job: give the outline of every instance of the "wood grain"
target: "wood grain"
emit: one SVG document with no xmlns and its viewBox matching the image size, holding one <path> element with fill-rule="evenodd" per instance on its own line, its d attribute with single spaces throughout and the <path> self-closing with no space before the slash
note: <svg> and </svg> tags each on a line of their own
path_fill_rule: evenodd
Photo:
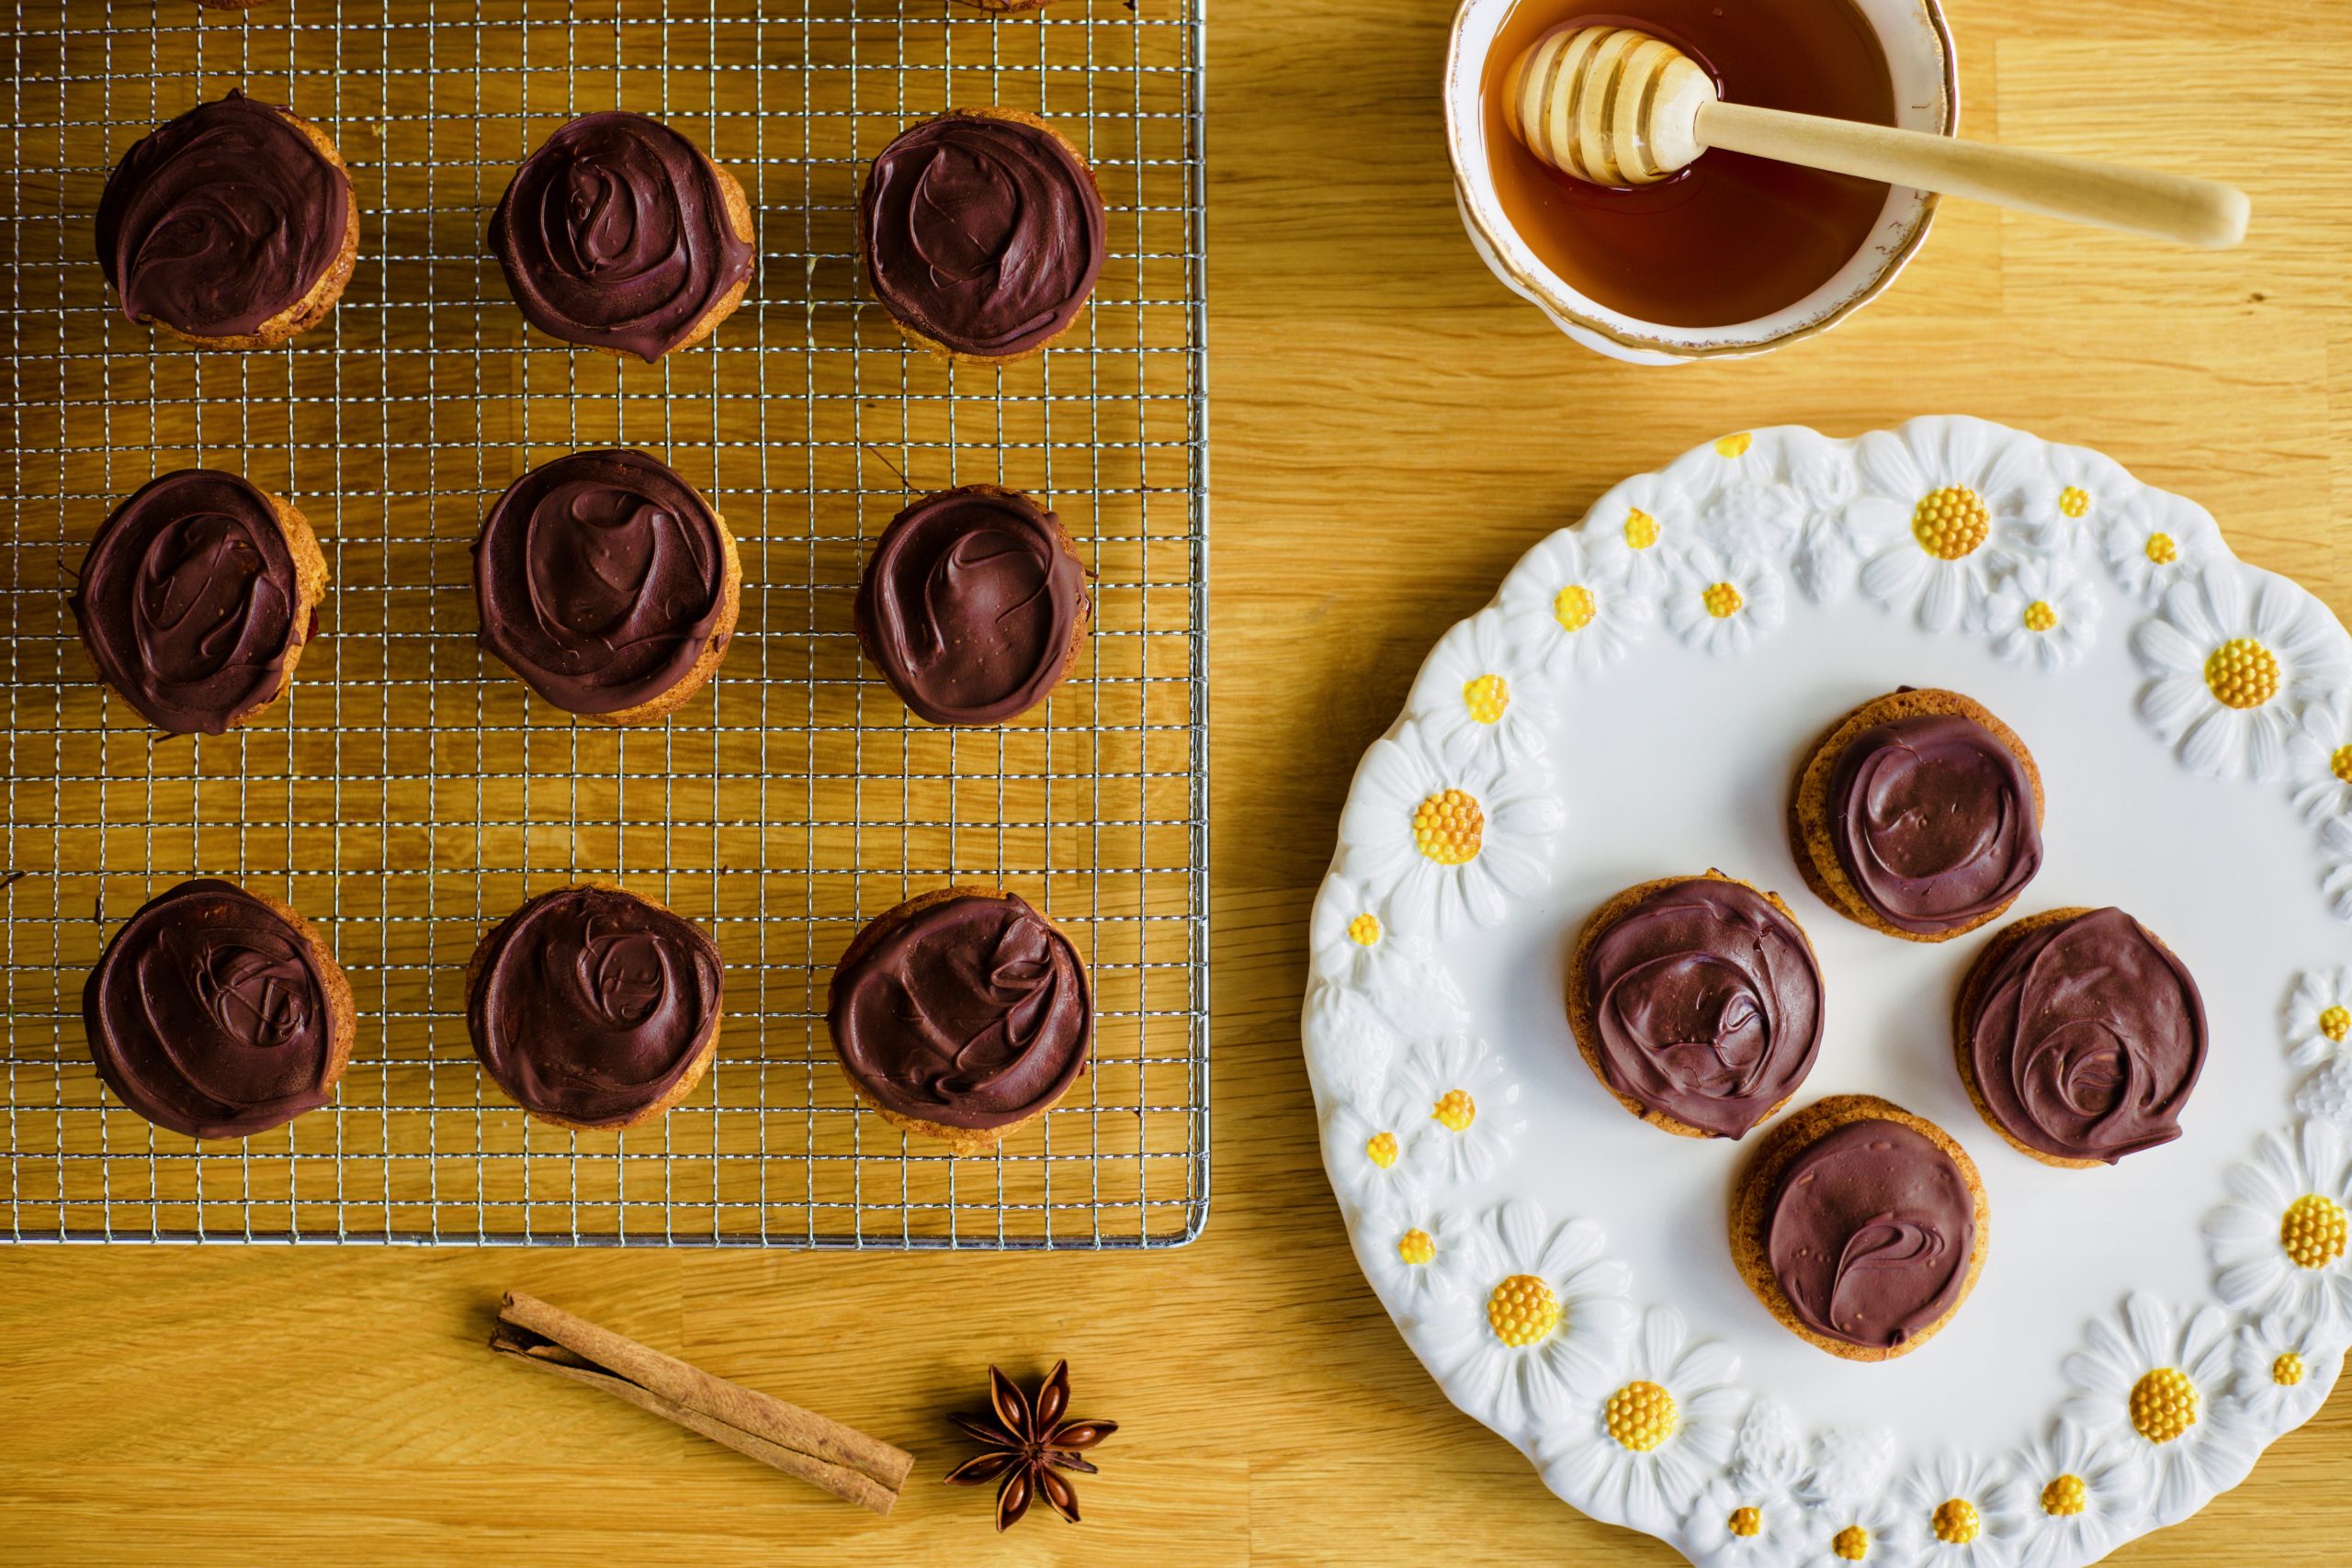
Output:
<svg viewBox="0 0 2352 1568">
<path fill-rule="evenodd" d="M 0 1294 L 0 1366 L 14 1413 L 0 1427 L 0 1555 L 14 1562 L 507 1562 L 1261 1564 L 1670 1564 L 1664 1547 L 1585 1520 L 1549 1498 L 1521 1457 L 1439 1399 L 1360 1280 L 1317 1166 L 1296 1031 L 1305 918 L 1354 759 L 1393 714 L 1434 637 L 1482 602 L 1519 552 L 1622 478 L 1724 430 L 1794 420 L 1844 434 L 1925 412 L 1969 412 L 2093 446 L 2211 506 L 2238 550 L 2352 610 L 2338 517 L 2352 474 L 2339 416 L 2352 410 L 2352 8 L 2321 0 L 1953 0 L 1968 132 L 2244 182 L 2256 207 L 2246 244 L 2211 256 L 1954 204 L 1891 294 L 1826 337 L 1758 363 L 1637 371 L 1585 355 L 1490 280 L 1457 229 L 1432 91 L 1449 6 L 1441 0 L 1217 6 L 1210 56 L 1216 519 L 1216 1208 L 1204 1239 L 1185 1251 L 1137 1257 L 572 1255 L 541 1251 L 17 1250 Z M 504 1367 L 481 1347 L 502 1288 L 526 1288 L 720 1374 L 808 1405 L 916 1451 L 919 1465 L 893 1517 L 875 1519 L 638 1412 Z M 938 1413 L 980 1404 L 989 1359 L 1033 1378 L 1068 1355 L 1080 1413 L 1120 1419 L 1075 1529 L 1041 1517 L 994 1539 L 983 1497 L 935 1484 L 966 1449 Z M 2352 1396 L 2344 1395 L 2194 1521 L 2120 1552 L 2116 1563 L 2337 1563 L 2352 1528 Z"/>
</svg>

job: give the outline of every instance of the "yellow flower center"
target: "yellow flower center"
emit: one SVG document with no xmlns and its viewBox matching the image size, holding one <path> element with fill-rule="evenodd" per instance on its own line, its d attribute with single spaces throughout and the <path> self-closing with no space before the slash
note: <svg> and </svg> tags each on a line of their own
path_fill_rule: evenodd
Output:
<svg viewBox="0 0 2352 1568">
<path fill-rule="evenodd" d="M 2088 1500 L 2086 1482 L 2080 1476 L 2070 1472 L 2059 1475 L 2046 1484 L 2041 1495 L 2041 1506 L 2044 1514 L 2054 1517 L 2075 1517 L 2086 1511 Z"/>
<path fill-rule="evenodd" d="M 2129 1416 L 2133 1428 L 2152 1443 L 2165 1444 L 2179 1438 L 2199 1418 L 2198 1391 L 2183 1372 L 2170 1366 L 2151 1370 L 2136 1382 L 2129 1395 Z"/>
<path fill-rule="evenodd" d="M 2021 614 L 2021 623 L 2026 629 L 2034 633 L 2045 633 L 2054 628 L 2058 621 L 2057 612 L 2048 602 L 2037 599 L 2027 605 Z"/>
<path fill-rule="evenodd" d="M 2322 1268 L 2343 1258 L 2347 1247 L 2347 1217 L 2345 1208 L 2333 1199 L 2319 1193 L 2308 1193 L 2295 1200 L 2283 1213 L 2278 1235 L 2281 1247 L 2297 1266 L 2307 1270 Z"/>
<path fill-rule="evenodd" d="M 1425 797 L 1414 813 L 1412 828 L 1416 846 L 1426 858 L 1443 866 L 1459 866 L 1476 858 L 1481 849 L 1484 823 L 1483 811 L 1476 798 L 1462 789 L 1449 788 Z"/>
<path fill-rule="evenodd" d="M 1679 1410 L 1670 1392 L 1654 1382 L 1637 1381 L 1628 1383 L 1611 1395 L 1605 1406 L 1605 1425 L 1610 1437 L 1626 1450 L 1638 1452 L 1653 1451 L 1673 1435 L 1679 1424 Z"/>
<path fill-rule="evenodd" d="M 2319 1029 L 2329 1040 L 2340 1043 L 2352 1032 L 2352 1010 L 2340 1003 L 2328 1007 L 2320 1013 L 2317 1021 Z"/>
<path fill-rule="evenodd" d="M 2252 637 L 2234 637 L 2213 649 L 2204 666 L 2204 679 L 2216 699 L 2230 708 L 2243 710 L 2261 706 L 2274 698 L 2279 691 L 2281 673 L 2277 657 L 2264 645 Z"/>
<path fill-rule="evenodd" d="M 1581 630 L 1594 619 L 1597 608 L 1595 596 L 1590 588 L 1579 583 L 1564 586 L 1555 596 L 1553 608 L 1555 619 L 1564 631 L 1572 633 Z"/>
<path fill-rule="evenodd" d="M 1724 436 L 1713 442 L 1713 449 L 1719 456 L 1734 459 L 1743 457 L 1752 446 L 1752 434 L 1743 432 Z"/>
<path fill-rule="evenodd" d="M 1522 1348 L 1537 1344 L 1559 1327 L 1563 1317 L 1563 1305 L 1556 1292 L 1544 1280 L 1531 1275 L 1521 1274 L 1509 1277 L 1494 1287 L 1487 1304 L 1487 1317 L 1495 1337 L 1506 1346 Z"/>
<path fill-rule="evenodd" d="M 2306 1373 L 2303 1360 L 2299 1352 L 2291 1349 L 2281 1353 L 2273 1359 L 2271 1374 L 2274 1384 L 2283 1387 L 2298 1386 Z"/>
<path fill-rule="evenodd" d="M 1648 549 L 1656 545 L 1661 532 L 1656 518 L 1637 508 L 1629 509 L 1623 531 L 1623 540 L 1629 547 L 1637 551 Z"/>
<path fill-rule="evenodd" d="M 1474 1122 L 1476 1111 L 1473 1097 L 1462 1089 L 1452 1089 L 1444 1092 L 1433 1104 L 1430 1117 L 1450 1131 L 1457 1134 L 1464 1131 Z"/>
<path fill-rule="evenodd" d="M 1982 1520 L 1978 1510 L 1970 1500 L 1956 1497 L 1947 1499 L 1936 1507 L 1931 1517 L 1931 1528 L 1937 1540 L 1947 1544 L 1964 1545 L 1974 1541 L 1982 1534 Z"/>
<path fill-rule="evenodd" d="M 1488 673 L 1478 676 L 1464 684 L 1462 700 L 1471 718 L 1481 725 L 1492 725 L 1500 719 L 1510 705 L 1511 695 L 1507 680 L 1499 674 Z"/>
<path fill-rule="evenodd" d="M 2161 566 L 2173 563 L 2177 558 L 2177 547 L 2175 539 L 2167 533 L 2157 531 L 2152 533 L 2144 542 L 2143 552 L 2146 559 L 2153 564 Z"/>
<path fill-rule="evenodd" d="M 1987 542 L 1991 525 L 1991 512 L 1977 491 L 1963 486 L 1945 486 L 1928 493 L 1917 503 L 1911 527 L 1919 547 L 1939 559 L 1952 561 L 1966 558 Z"/>
<path fill-rule="evenodd" d="M 2059 510 L 2067 518 L 2079 520 L 2090 511 L 2092 498 L 2088 492 L 2080 487 L 2069 486 L 2062 489 L 2058 500 Z"/>
<path fill-rule="evenodd" d="M 2352 743 L 2337 747 L 2330 755 L 2330 773 L 2342 783 L 2352 784 Z"/>
<path fill-rule="evenodd" d="M 1408 1265 L 1423 1266 L 1432 1262 L 1436 1255 L 1436 1244 L 1434 1238 L 1426 1231 L 1417 1227 L 1407 1231 L 1399 1237 L 1396 1247 L 1399 1258 Z"/>
<path fill-rule="evenodd" d="M 1365 1143 L 1365 1156 L 1378 1168 L 1385 1169 L 1392 1168 L 1398 1158 L 1401 1151 L 1400 1142 L 1393 1132 L 1385 1130 L 1374 1134 Z"/>
<path fill-rule="evenodd" d="M 1717 581 L 1705 588 L 1702 592 L 1702 604 L 1710 615 L 1718 619 L 1726 618 L 1739 612 L 1744 606 L 1744 598 L 1736 586 L 1728 581 Z"/>
<path fill-rule="evenodd" d="M 1347 936 L 1359 946 L 1368 947 L 1375 946 L 1382 937 L 1382 925 L 1377 916 L 1364 911 L 1353 918 L 1347 928 Z"/>
<path fill-rule="evenodd" d="M 1842 1561 L 1861 1562 L 1868 1556 L 1871 1541 L 1870 1531 L 1859 1525 L 1850 1525 L 1837 1532 L 1832 1540 L 1832 1552 Z"/>
<path fill-rule="evenodd" d="M 1762 1518 L 1759 1509 L 1752 1506 L 1743 1506 L 1733 1510 L 1727 1520 L 1727 1529 L 1732 1535 L 1745 1539 L 1751 1539 L 1760 1534 L 1762 1528 Z"/>
</svg>

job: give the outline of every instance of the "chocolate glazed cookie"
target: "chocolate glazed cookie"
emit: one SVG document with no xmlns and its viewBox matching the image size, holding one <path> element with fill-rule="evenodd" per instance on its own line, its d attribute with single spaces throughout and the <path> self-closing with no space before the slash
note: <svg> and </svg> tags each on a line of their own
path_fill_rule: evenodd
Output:
<svg viewBox="0 0 2352 1568">
<path fill-rule="evenodd" d="M 918 343 L 962 358 L 1001 363 L 1039 351 L 1069 328 L 1096 284 L 1106 246 L 1105 211 L 1091 173 L 1073 147 L 1035 116 L 992 107 L 955 111 L 906 130 L 875 158 L 861 197 L 862 247 L 874 292 L 903 331 Z"/>
<path fill-rule="evenodd" d="M 1087 573 L 1055 515 L 1018 491 L 975 484 L 923 497 L 899 513 L 886 528 L 864 573 L 854 604 L 854 624 L 861 649 L 910 708 L 931 723 L 986 726 L 1012 718 L 1043 702 L 1065 674 L 1091 622 Z"/>
<path fill-rule="evenodd" d="M 315 537 L 299 511 L 234 475 L 209 469 L 187 469 L 158 477 L 131 495 L 107 518 L 91 543 L 68 603 L 98 674 L 149 722 L 170 734 L 220 734 L 274 701 L 288 687 L 325 590 L 327 567 Z"/>
<path fill-rule="evenodd" d="M 1631 887 L 1601 906 L 1581 931 L 1569 964 L 1567 1013 L 1579 1049 L 1605 1087 L 1633 1113 L 1678 1135 L 1740 1138 L 1789 1098 L 1812 1067 L 1822 1032 L 1822 980 L 1809 942 L 1778 898 L 1713 871 L 1702 877 L 1664 879 Z"/>
<path fill-rule="evenodd" d="M 714 1054 L 723 1006 L 721 962 L 716 946 L 699 928 L 650 899 L 608 886 L 582 883 L 533 897 L 483 937 L 468 968 L 468 1024 L 476 1055 L 492 1079 L 530 1115 L 566 1128 L 623 1129 L 657 1119 L 694 1090 Z"/>
<path fill-rule="evenodd" d="M 276 1127 L 326 1102 L 349 1059 L 356 1029 L 355 1005 L 345 976 L 311 925 L 290 908 L 224 881 L 198 878 L 170 889 L 134 912 L 108 943 L 85 987 L 83 1007 L 88 1043 L 100 1076 L 124 1103 L 155 1124 L 195 1138 L 238 1138 Z"/>
<path fill-rule="evenodd" d="M 551 705 L 603 723 L 649 720 L 673 711 L 710 679 L 729 645 L 740 604 L 741 570 L 735 542 L 716 511 L 674 470 L 639 451 L 610 450 L 573 454 L 535 468 L 514 482 L 492 508 L 472 549 L 481 642 Z"/>
<path fill-rule="evenodd" d="M 523 163 L 493 211 L 488 239 L 519 309 L 532 326 L 561 341 L 654 362 L 670 351 L 702 340 L 741 300 L 752 273 L 754 231 L 750 206 L 741 186 L 683 135 L 657 120 L 628 111 L 606 110 L 580 117 L 558 130 Z"/>
<path fill-rule="evenodd" d="M 984 1152 L 1010 1132 L 1052 1109 L 1087 1067 L 1093 1024 L 1092 996 L 1082 960 L 1061 931 L 1016 895 L 953 886 L 908 901 L 868 922 L 844 952 L 830 987 L 827 1020 L 835 1048 L 855 1091 L 896 1127 L 947 1142 L 959 1153 Z"/>
<path fill-rule="evenodd" d="M 252 100 L 232 90 L 223 100 L 197 106 L 133 144 L 112 172 L 99 201 L 96 225 L 98 259 L 127 318 L 154 324 L 198 346 L 250 350 L 283 342 L 322 319 L 339 297 L 356 259 L 360 218 L 348 175 L 332 139 L 288 109 Z"/>
<path fill-rule="evenodd" d="M 2199 988 L 2176 955 L 2128 913 L 2110 908 L 2058 909 L 2020 919 L 1996 935 L 1963 980 L 1954 1010 L 1955 1054 L 1964 1084 L 1986 1122 L 2023 1153 L 2052 1167 L 2088 1168 L 2167 1143 L 2179 1136 L 2178 1117 L 2199 1077 L 2209 1042 Z"/>
</svg>

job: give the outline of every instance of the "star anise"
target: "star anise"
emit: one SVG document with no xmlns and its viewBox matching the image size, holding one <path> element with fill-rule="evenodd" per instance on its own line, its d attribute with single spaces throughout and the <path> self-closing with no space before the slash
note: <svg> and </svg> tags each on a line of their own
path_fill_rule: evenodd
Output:
<svg viewBox="0 0 2352 1568">
<path fill-rule="evenodd" d="M 1060 1361 L 1030 1398 L 996 1367 L 989 1367 L 991 1414 L 984 1416 L 952 1415 L 949 1419 L 988 1449 L 943 1478 L 949 1484 L 977 1485 L 1001 1480 L 997 1501 L 997 1529 L 1001 1532 L 1023 1517 L 1033 1500 L 1039 1495 L 1067 1521 L 1079 1522 L 1080 1511 L 1074 1486 L 1062 1471 L 1096 1474 L 1097 1467 L 1081 1455 L 1117 1430 L 1116 1422 L 1065 1418 L 1069 1393 L 1067 1361 Z"/>
</svg>

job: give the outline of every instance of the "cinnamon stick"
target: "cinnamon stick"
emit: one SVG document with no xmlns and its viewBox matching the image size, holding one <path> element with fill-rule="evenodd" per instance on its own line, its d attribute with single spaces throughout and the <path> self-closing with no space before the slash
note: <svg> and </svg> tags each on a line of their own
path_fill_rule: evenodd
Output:
<svg viewBox="0 0 2352 1568">
<path fill-rule="evenodd" d="M 888 1515 L 912 1466 L 911 1454 L 803 1408 L 719 1378 L 520 1292 L 504 1295 L 490 1348 L 622 1399 L 880 1514 Z"/>
</svg>

